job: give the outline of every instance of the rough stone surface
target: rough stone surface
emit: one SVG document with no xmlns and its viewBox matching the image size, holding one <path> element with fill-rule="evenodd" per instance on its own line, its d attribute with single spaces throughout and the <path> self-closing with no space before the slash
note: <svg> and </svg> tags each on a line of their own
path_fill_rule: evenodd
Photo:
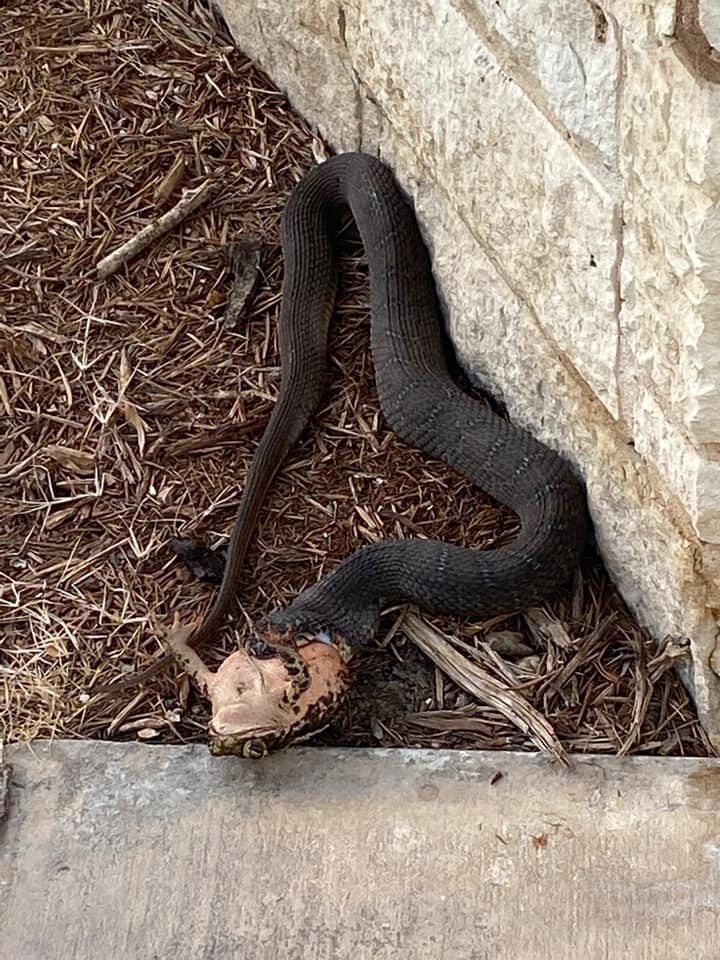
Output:
<svg viewBox="0 0 720 960">
<path fill-rule="evenodd" d="M 603 103 L 615 107 L 619 93 L 617 63 L 620 53 L 616 23 L 604 17 L 601 9 L 589 3 L 563 0 L 548 4 L 543 0 L 507 0 L 500 4 L 470 0 L 469 4 L 461 1 L 453 5 L 462 10 L 487 44 L 493 48 L 505 69 L 537 109 L 573 146 L 587 165 L 597 170 L 597 176 L 606 190 L 612 181 L 607 175 L 618 173 L 619 145 L 614 109 L 598 110 L 597 103 Z"/>
<path fill-rule="evenodd" d="M 711 31 L 706 5 L 672 0 L 629 4 L 621 0 L 565 0 L 549 5 L 539 0 L 421 0 L 408 6 L 367 0 L 219 0 L 240 46 L 264 66 L 293 102 L 336 149 L 366 149 L 388 159 L 411 196 L 429 244 L 450 330 L 470 371 L 503 398 L 514 419 L 567 454 L 587 481 L 590 505 L 601 549 L 614 578 L 639 618 L 657 634 L 691 637 L 697 699 L 709 731 L 720 742 L 720 708 L 712 655 L 718 638 L 716 562 L 720 536 L 720 82 L 714 82 L 707 40 L 699 39 L 700 21 Z"/>
<path fill-rule="evenodd" d="M 297 749 L 261 762 L 211 759 L 204 747 L 147 747 L 142 745 L 58 742 L 11 747 L 7 758 L 14 766 L 8 816 L 0 835 L 0 907 L 3 956 L 17 960 L 85 960 L 90 957 L 165 958 L 176 960 L 235 957 L 304 960 L 391 960 L 395 958 L 553 960 L 623 958 L 630 960 L 715 960 L 720 932 L 720 763 L 706 760 L 586 758 L 567 772 L 532 754 Z"/>
<path fill-rule="evenodd" d="M 635 448 L 641 455 L 657 465 L 663 479 L 687 507 L 699 537 L 714 542 L 720 525 L 720 460 L 703 456 L 678 426 L 668 421 L 659 400 L 653 391 L 645 389 L 636 394 L 634 409 L 634 424 Z"/>
<path fill-rule="evenodd" d="M 717 3 L 717 0 L 699 0 L 699 24 L 710 45 L 715 48 L 720 59 L 720 7 Z"/>
<path fill-rule="evenodd" d="M 643 437 L 634 420 L 635 396 L 648 390 L 660 400 L 664 418 L 685 431 L 690 441 L 698 445 L 720 442 L 720 234 L 717 179 L 720 162 L 720 85 L 699 83 L 674 54 L 674 47 L 650 20 L 625 25 L 626 66 L 619 119 L 622 139 L 622 167 L 626 190 L 624 209 L 623 307 L 621 318 L 623 411 L 631 424 L 636 441 Z M 711 540 L 718 543 L 720 526 L 715 527 Z M 717 455 L 700 447 L 700 456 Z"/>
<path fill-rule="evenodd" d="M 412 143 L 416 166 L 441 187 L 460 218 L 468 225 L 480 246 L 489 251 L 512 289 L 520 291 L 543 319 L 552 319 L 552 332 L 561 349 L 572 355 L 576 367 L 613 414 L 618 410 L 615 371 L 617 335 L 615 271 L 619 238 L 614 226 L 620 215 L 614 203 L 596 183 L 565 138 L 559 136 L 518 83 L 513 83 L 496 56 L 472 29 L 474 6 L 467 15 L 447 0 L 417 0 L 409 9 L 380 0 L 364 0 L 357 28 L 346 30 L 347 44 L 353 51 L 353 64 L 391 127 Z M 419 56 L 415 38 L 420 34 L 435 36 L 443 56 Z M 507 159 L 522 157 L 523 177 Z"/>
</svg>

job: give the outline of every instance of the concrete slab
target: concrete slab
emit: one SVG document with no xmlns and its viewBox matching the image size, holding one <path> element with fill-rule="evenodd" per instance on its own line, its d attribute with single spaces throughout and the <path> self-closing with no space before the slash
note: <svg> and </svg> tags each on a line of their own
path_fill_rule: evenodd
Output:
<svg viewBox="0 0 720 960">
<path fill-rule="evenodd" d="M 5 759 L 13 765 L 7 818 L 0 828 L 0 955 L 15 960 L 87 960 L 100 956 L 135 958 L 288 958 L 292 960 L 434 958 L 532 960 L 582 958 L 703 960 L 720 956 L 720 761 L 586 758 L 568 772 L 528 754 L 298 749 L 258 762 L 211 758 L 203 747 L 154 747 L 132 744 L 58 742 L 8 748 Z"/>
</svg>

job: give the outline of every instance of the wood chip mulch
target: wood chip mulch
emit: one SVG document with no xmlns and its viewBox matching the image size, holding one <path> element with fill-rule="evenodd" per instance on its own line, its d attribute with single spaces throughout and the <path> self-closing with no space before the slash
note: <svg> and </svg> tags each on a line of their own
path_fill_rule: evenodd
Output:
<svg viewBox="0 0 720 960">
<path fill-rule="evenodd" d="M 26 0 L 5 4 L 0 59 L 0 406 L 4 435 L 0 463 L 0 741 L 38 737 L 137 738 L 166 743 L 203 739 L 208 706 L 170 669 L 143 686 L 107 693 L 93 692 L 151 664 L 161 651 L 160 632 L 176 611 L 189 620 L 207 605 L 213 588 L 193 580 L 168 547 L 173 536 L 221 543 L 229 530 L 250 459 L 278 390 L 276 329 L 282 267 L 277 222 L 290 188 L 326 150 L 263 74 L 234 48 L 225 30 L 199 7 L 191 12 L 175 1 Z M 565 751 L 705 755 L 713 752 L 672 664 L 682 648 L 660 649 L 633 621 L 596 558 L 590 555 L 571 590 L 543 609 L 484 623 L 454 622 L 403 611 L 388 612 L 377 646 L 359 655 L 355 697 L 323 742 L 415 746 L 546 749 L 562 757 Z M 403 445 L 389 432 L 378 409 L 368 345 L 366 277 L 359 245 L 349 230 L 342 246 L 342 280 L 325 404 L 272 490 L 248 564 L 234 628 L 202 655 L 214 664 L 246 637 L 254 618 L 290 598 L 360 545 L 387 536 L 437 536 L 481 548 L 505 542 L 515 531 L 515 518 L 450 470 Z M 95 265 L 209 180 L 213 185 L 198 210 L 101 280 Z M 224 321 L 234 280 L 227 266 L 236 242 L 259 253 L 257 281 Z"/>
</svg>

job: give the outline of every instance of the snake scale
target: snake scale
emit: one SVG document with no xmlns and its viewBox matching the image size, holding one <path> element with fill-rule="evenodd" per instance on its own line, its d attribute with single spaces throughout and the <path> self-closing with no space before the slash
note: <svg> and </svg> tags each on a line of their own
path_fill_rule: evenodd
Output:
<svg viewBox="0 0 720 960">
<path fill-rule="evenodd" d="M 192 646 L 212 636 L 222 625 L 239 588 L 243 562 L 268 486 L 320 403 L 325 381 L 328 331 L 335 296 L 334 229 L 338 211 L 348 207 L 357 225 L 369 264 L 372 354 L 381 409 L 390 428 L 404 441 L 451 465 L 519 515 L 522 529 L 513 543 L 482 552 L 437 540 L 385 540 L 359 549 L 302 594 L 289 607 L 271 613 L 268 623 L 275 629 L 337 629 L 352 644 L 361 644 L 374 636 L 382 605 L 407 601 L 437 613 L 485 617 L 526 608 L 547 598 L 568 580 L 578 563 L 588 532 L 588 515 L 581 485 L 563 458 L 462 391 L 450 377 L 443 347 L 441 318 L 429 257 L 414 215 L 387 166 L 365 153 L 341 153 L 311 170 L 293 190 L 282 217 L 282 242 L 285 262 L 280 319 L 281 385 L 277 401 L 250 468 L 229 543 L 223 580 L 211 608 L 192 636 Z"/>
</svg>

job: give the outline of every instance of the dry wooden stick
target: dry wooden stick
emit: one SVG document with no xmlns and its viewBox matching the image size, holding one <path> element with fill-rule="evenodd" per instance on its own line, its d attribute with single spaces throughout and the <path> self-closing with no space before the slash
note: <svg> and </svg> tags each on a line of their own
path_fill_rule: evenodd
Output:
<svg viewBox="0 0 720 960">
<path fill-rule="evenodd" d="M 4 820 L 7 814 L 8 801 L 10 785 L 10 779 L 12 775 L 13 769 L 11 765 L 4 762 L 4 745 L 0 741 L 0 823 Z"/>
<path fill-rule="evenodd" d="M 542 749 L 550 753 L 566 766 L 570 766 L 568 756 L 547 720 L 519 694 L 505 686 L 453 648 L 441 633 L 412 612 L 408 612 L 403 620 L 402 631 L 411 640 L 449 677 L 459 686 L 483 702 L 492 706 L 530 738 Z"/>
<path fill-rule="evenodd" d="M 184 191 L 183 196 L 174 206 L 145 227 L 137 234 L 98 262 L 96 268 L 99 279 L 104 279 L 113 274 L 124 264 L 147 247 L 159 237 L 172 229 L 203 204 L 217 186 L 215 179 L 208 179 L 196 188 Z"/>
<path fill-rule="evenodd" d="M 233 244 L 228 251 L 228 262 L 234 278 L 225 313 L 224 322 L 225 328 L 233 330 L 237 328 L 239 319 L 245 308 L 248 299 L 255 285 L 259 269 L 261 249 L 261 244 L 259 238 L 251 237 Z"/>
<path fill-rule="evenodd" d="M 2 256 L 0 256 L 0 266 L 7 266 L 13 264 L 19 263 L 38 258 L 48 255 L 50 251 L 49 248 L 34 246 L 30 246 Z"/>
</svg>

